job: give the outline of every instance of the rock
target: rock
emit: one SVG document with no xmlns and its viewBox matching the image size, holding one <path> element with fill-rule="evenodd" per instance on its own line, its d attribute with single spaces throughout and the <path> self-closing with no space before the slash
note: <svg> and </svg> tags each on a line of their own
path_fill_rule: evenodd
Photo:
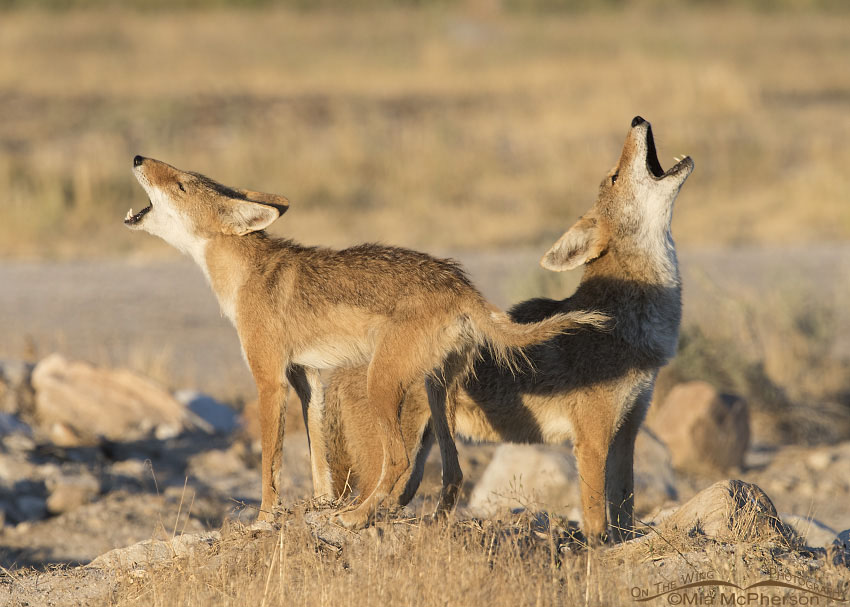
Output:
<svg viewBox="0 0 850 607">
<path fill-rule="evenodd" d="M 35 476 L 36 466 L 29 462 L 23 454 L 12 454 L 0 452 L 0 488 L 6 487 L 11 488 L 19 481 Z"/>
<path fill-rule="evenodd" d="M 63 422 L 53 422 L 47 430 L 47 438 L 54 444 L 63 447 L 77 447 L 85 445 L 87 441 L 72 427 L 68 424 Z"/>
<path fill-rule="evenodd" d="M 199 418 L 195 423 L 210 433 L 228 434 L 238 428 L 238 415 L 233 409 L 202 393 L 192 390 L 178 390 L 174 395 L 177 401 L 189 409 L 193 414 Z"/>
<path fill-rule="evenodd" d="M 816 547 L 827 547 L 832 545 L 838 535 L 837 532 L 826 525 L 812 518 L 790 514 L 784 514 L 780 517 L 784 523 L 791 526 L 800 538 L 804 539 L 807 546 Z"/>
<path fill-rule="evenodd" d="M 713 473 L 741 467 L 750 441 L 750 429 L 748 409 L 744 401 L 735 397 L 718 393 L 710 384 L 699 380 L 676 385 L 659 406 L 652 408 L 647 423 L 649 427 L 670 449 L 673 465 L 678 470 L 700 473 Z"/>
<path fill-rule="evenodd" d="M 138 459 L 128 459 L 113 463 L 110 468 L 111 475 L 122 476 L 139 481 L 151 475 L 151 463 Z"/>
<path fill-rule="evenodd" d="M 46 484 L 49 494 L 46 503 L 46 509 L 52 514 L 59 514 L 73 510 L 89 502 L 99 494 L 101 484 L 90 474 L 84 473 L 73 476 L 60 476 L 49 479 Z"/>
<path fill-rule="evenodd" d="M 220 537 L 220 533 L 215 531 L 202 534 L 184 534 L 165 541 L 155 540 L 146 540 L 125 548 L 112 550 L 98 557 L 88 564 L 85 568 L 106 569 L 126 569 L 141 566 L 151 566 L 168 562 L 175 558 L 189 556 L 198 551 L 210 550 Z"/>
<path fill-rule="evenodd" d="M 822 472 L 828 468 L 835 459 L 833 454 L 828 450 L 817 450 L 809 454 L 806 460 L 810 469 L 816 472 Z"/>
<path fill-rule="evenodd" d="M 554 447 L 539 445 L 505 444 L 498 448 L 481 478 L 470 494 L 469 507 L 476 515 L 486 517 L 501 511 L 528 507 L 533 504 L 538 508 L 554 513 L 561 513 L 578 520 L 581 514 L 581 507 L 575 459 L 570 456 L 571 449 L 567 447 Z"/>
<path fill-rule="evenodd" d="M 2 445 L 7 451 L 12 452 L 23 453 L 32 451 L 36 446 L 36 444 L 30 435 L 19 433 L 15 433 L 2 437 Z"/>
<path fill-rule="evenodd" d="M 488 516 L 500 511 L 525 508 L 532 504 L 551 513 L 562 513 L 574 520 L 581 520 L 580 481 L 572 448 L 566 446 L 504 444 L 499 446 L 481 478 L 470 494 L 469 509 L 478 516 Z M 675 478 L 668 449 L 648 431 L 641 429 L 636 442 L 635 455 L 635 487 L 636 509 L 641 512 L 661 505 L 676 498 Z"/>
<path fill-rule="evenodd" d="M 0 412 L 11 414 L 27 413 L 32 408 L 33 398 L 33 393 L 30 381 L 33 368 L 31 363 L 15 360 L 0 360 Z"/>
<path fill-rule="evenodd" d="M 700 533 L 718 540 L 737 541 L 773 540 L 782 539 L 787 545 L 794 541 L 793 533 L 782 523 L 770 498 L 756 485 L 737 480 L 727 480 L 718 482 L 700 492 L 659 523 L 656 529 L 659 536 Z"/>
<path fill-rule="evenodd" d="M 100 369 L 83 362 L 71 362 L 54 353 L 38 363 L 32 373 L 32 383 L 35 390 L 35 416 L 38 426 L 56 438 L 55 423 L 66 426 L 62 434 L 71 437 L 70 442 L 75 442 L 74 435 L 82 442 L 96 442 L 104 438 L 119 441 L 137 440 L 155 434 L 160 429 L 167 436 L 192 427 L 184 407 L 169 394 L 150 380 L 128 370 L 119 369 L 115 370 Z"/>
</svg>

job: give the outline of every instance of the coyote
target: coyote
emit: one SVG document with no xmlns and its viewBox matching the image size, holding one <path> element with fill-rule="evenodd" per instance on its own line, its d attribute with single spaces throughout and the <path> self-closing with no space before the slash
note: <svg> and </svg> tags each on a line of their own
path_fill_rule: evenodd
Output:
<svg viewBox="0 0 850 607">
<path fill-rule="evenodd" d="M 608 332 L 585 330 L 559 336 L 524 351 L 529 363 L 513 372 L 504 369 L 487 351 L 481 351 L 470 375 L 459 391 L 453 430 L 473 440 L 548 443 L 573 442 L 580 477 L 585 536 L 593 543 L 606 540 L 609 517 L 617 539 L 629 538 L 633 523 L 633 458 L 635 435 L 648 407 L 658 370 L 675 354 L 681 315 L 681 286 L 670 226 L 674 201 L 695 163 L 687 156 L 665 173 L 659 164 L 650 124 L 641 117 L 634 117 L 617 165 L 603 178 L 596 203 L 545 253 L 540 264 L 551 271 L 565 271 L 584 265 L 584 275 L 574 295 L 562 301 L 534 299 L 517 304 L 509 313 L 514 322 L 533 323 L 576 310 L 596 309 L 612 317 L 613 329 Z M 382 465 L 371 450 L 365 388 L 365 368 L 336 371 L 329 383 L 325 430 L 334 494 L 342 497 L 353 484 L 372 484 Z M 406 393 L 401 416 L 402 432 L 410 460 L 415 462 L 407 479 L 397 485 L 393 496 L 403 506 L 413 497 L 421 480 L 424 463 L 434 438 L 424 391 L 417 385 Z"/>
<path fill-rule="evenodd" d="M 506 365 L 513 357 L 512 348 L 522 348 L 584 325 L 602 328 L 606 318 L 599 313 L 575 311 L 551 316 L 533 324 L 517 324 L 488 304 L 455 262 L 404 249 L 366 244 L 339 251 L 299 245 L 289 240 L 271 238 L 262 231 L 288 209 L 289 201 L 281 196 L 224 186 L 198 173 L 185 172 L 158 160 L 135 156 L 132 170 L 151 201 L 139 213 L 127 212 L 125 225 L 150 232 L 192 257 L 201 268 L 216 295 L 224 315 L 234 324 L 259 393 L 262 454 L 262 500 L 259 519 L 269 521 L 279 500 L 278 481 L 283 436 L 282 415 L 288 381 L 300 399 L 308 433 L 315 496 L 329 496 L 331 489 L 323 431 L 324 390 L 318 371 L 348 365 L 364 365 L 364 387 L 368 410 L 371 455 L 381 470 L 358 507 L 338 514 L 340 523 L 350 527 L 367 525 L 372 512 L 410 467 L 399 426 L 399 409 L 404 393 L 419 383 L 427 390 L 430 415 L 441 450 L 444 467 L 444 485 L 438 513 L 452 508 L 462 479 L 449 420 L 454 417 L 453 386 L 467 372 L 475 351 L 485 345 L 496 360 Z"/>
</svg>

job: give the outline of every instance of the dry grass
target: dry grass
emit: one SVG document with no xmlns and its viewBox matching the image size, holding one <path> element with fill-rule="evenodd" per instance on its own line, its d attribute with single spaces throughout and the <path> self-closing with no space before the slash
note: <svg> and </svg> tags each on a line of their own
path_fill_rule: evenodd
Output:
<svg viewBox="0 0 850 607">
<path fill-rule="evenodd" d="M 698 309 L 689 311 L 691 321 L 682 331 L 678 354 L 669 367 L 662 370 L 656 397 L 661 398 L 677 382 L 699 379 L 708 381 L 721 390 L 744 397 L 753 411 L 764 415 L 756 420 L 759 437 L 772 439 L 782 443 L 819 443 L 845 440 L 850 433 L 850 414 L 848 384 L 850 361 L 841 351 L 835 320 L 843 305 L 842 298 L 809 293 L 790 282 L 776 285 L 768 292 L 717 293 L 701 302 Z"/>
<path fill-rule="evenodd" d="M 612 549 L 590 552 L 542 517 L 519 516 L 505 522 L 456 522 L 449 525 L 424 526 L 417 522 L 383 523 L 358 535 L 347 532 L 341 541 L 329 541 L 304 522 L 303 512 L 289 519 L 279 531 L 251 531 L 237 524 L 224 527 L 221 540 L 210 550 L 200 550 L 159 567 L 127 570 L 112 599 L 113 604 L 154 606 L 237 605 L 478 605 L 608 605 L 632 603 L 635 589 L 653 589 L 656 584 L 672 581 L 681 586 L 686 578 L 718 579 L 744 586 L 790 571 L 804 580 L 817 580 L 838 594 L 847 592 L 850 576 L 827 557 L 811 558 L 790 545 L 778 543 L 771 537 L 756 537 L 742 521 L 739 540 L 715 541 L 698 534 L 681 533 Z M 794 591 L 765 589 L 767 596 L 791 595 Z M 716 586 L 702 590 L 718 592 Z"/>
<path fill-rule="evenodd" d="M 483 4 L 450 11 L 387 9 L 347 14 L 286 12 L 280 10 L 141 13 L 112 9 L 96 12 L 7 12 L 0 19 L 0 207 L 0 256 L 68 256 L 167 251 L 164 244 L 123 231 L 120 222 L 128 206 L 145 204 L 128 171 L 135 153 L 158 157 L 231 183 L 285 193 L 295 202 L 279 230 L 306 242 L 338 245 L 371 239 L 425 248 L 475 248 L 548 243 L 589 205 L 600 177 L 614 163 L 631 116 L 640 113 L 655 123 L 663 157 L 690 152 L 698 165 L 679 206 L 674 229 L 681 244 L 808 241 L 847 237 L 850 148 L 848 13 L 648 10 L 533 15 L 502 13 Z"/>
</svg>

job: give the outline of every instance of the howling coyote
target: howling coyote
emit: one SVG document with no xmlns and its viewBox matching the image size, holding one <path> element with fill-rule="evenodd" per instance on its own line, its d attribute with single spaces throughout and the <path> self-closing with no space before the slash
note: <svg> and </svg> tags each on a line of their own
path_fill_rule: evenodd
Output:
<svg viewBox="0 0 850 607">
<path fill-rule="evenodd" d="M 332 493 L 322 428 L 324 397 L 318 370 L 363 364 L 364 409 L 370 442 L 379 472 L 363 488 L 359 507 L 339 514 L 340 523 L 350 527 L 366 525 L 376 506 L 407 476 L 410 465 L 399 422 L 403 394 L 417 387 L 427 391 L 429 414 L 442 451 L 444 484 L 438 513 L 453 507 L 462 478 L 452 433 L 455 385 L 465 376 L 478 349 L 484 346 L 500 364 L 509 365 L 522 356 L 513 351 L 583 326 L 601 328 L 606 319 L 601 313 L 578 311 L 552 315 L 534 324 L 517 324 L 487 303 L 454 262 L 399 248 L 365 245 L 338 251 L 268 237 L 263 230 L 288 209 L 289 202 L 281 196 L 227 187 L 199 174 L 179 170 L 158 160 L 135 156 L 132 170 L 151 201 L 139 213 L 128 212 L 125 225 L 154 234 L 195 259 L 216 295 L 223 312 L 237 328 L 243 351 L 258 388 L 262 442 L 262 500 L 260 518 L 269 521 L 279 500 L 278 481 L 283 435 L 282 416 L 287 380 L 301 399 L 310 445 L 314 490 L 317 497 Z"/>
<path fill-rule="evenodd" d="M 584 530 L 589 541 L 598 542 L 607 535 L 608 515 L 617 538 L 627 538 L 633 527 L 633 460 L 635 435 L 649 405 L 658 370 L 675 354 L 681 315 L 681 286 L 670 226 L 675 198 L 695 164 L 687 156 L 665 173 L 659 164 L 650 124 L 638 116 L 632 122 L 618 164 L 603 178 L 596 203 L 546 253 L 540 263 L 549 270 L 562 271 L 584 266 L 583 279 L 574 295 L 564 300 L 534 299 L 518 304 L 508 313 L 516 323 L 537 323 L 579 310 L 596 309 L 611 317 L 613 329 L 605 332 L 589 329 L 559 335 L 544 343 L 524 350 L 526 365 L 509 371 L 483 349 L 466 381 L 459 384 L 453 431 L 474 440 L 548 443 L 573 442 L 581 484 Z M 325 433 L 335 495 L 343 495 L 350 486 L 371 487 L 381 473 L 382 461 L 372 442 L 366 368 L 336 371 L 329 384 Z M 393 496 L 403 505 L 413 497 L 421 480 L 424 463 L 437 426 L 432 420 L 425 392 L 418 384 L 407 391 L 401 411 L 401 427 L 409 459 L 415 463 L 407 478 L 396 486 Z"/>
</svg>

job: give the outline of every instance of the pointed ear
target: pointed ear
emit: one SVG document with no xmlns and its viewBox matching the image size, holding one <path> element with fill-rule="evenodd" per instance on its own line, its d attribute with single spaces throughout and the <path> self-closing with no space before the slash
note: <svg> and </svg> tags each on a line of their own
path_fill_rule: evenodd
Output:
<svg viewBox="0 0 850 607">
<path fill-rule="evenodd" d="M 595 214 L 591 212 L 586 214 L 581 218 L 566 232 L 558 240 L 541 259 L 540 266 L 552 271 L 560 271 L 571 270 L 596 258 L 604 251 L 607 245 L 607 240 Z"/>
<path fill-rule="evenodd" d="M 287 211 L 290 204 L 287 198 L 281 195 L 264 193 L 245 189 L 239 189 L 237 190 L 240 194 L 244 195 L 246 200 L 256 202 L 271 206 L 278 210 L 278 215 L 281 215 Z"/>
<path fill-rule="evenodd" d="M 274 206 L 246 200 L 239 200 L 233 199 L 233 203 L 228 206 L 225 221 L 227 232 L 240 236 L 266 228 L 280 216 L 281 212 Z"/>
</svg>

